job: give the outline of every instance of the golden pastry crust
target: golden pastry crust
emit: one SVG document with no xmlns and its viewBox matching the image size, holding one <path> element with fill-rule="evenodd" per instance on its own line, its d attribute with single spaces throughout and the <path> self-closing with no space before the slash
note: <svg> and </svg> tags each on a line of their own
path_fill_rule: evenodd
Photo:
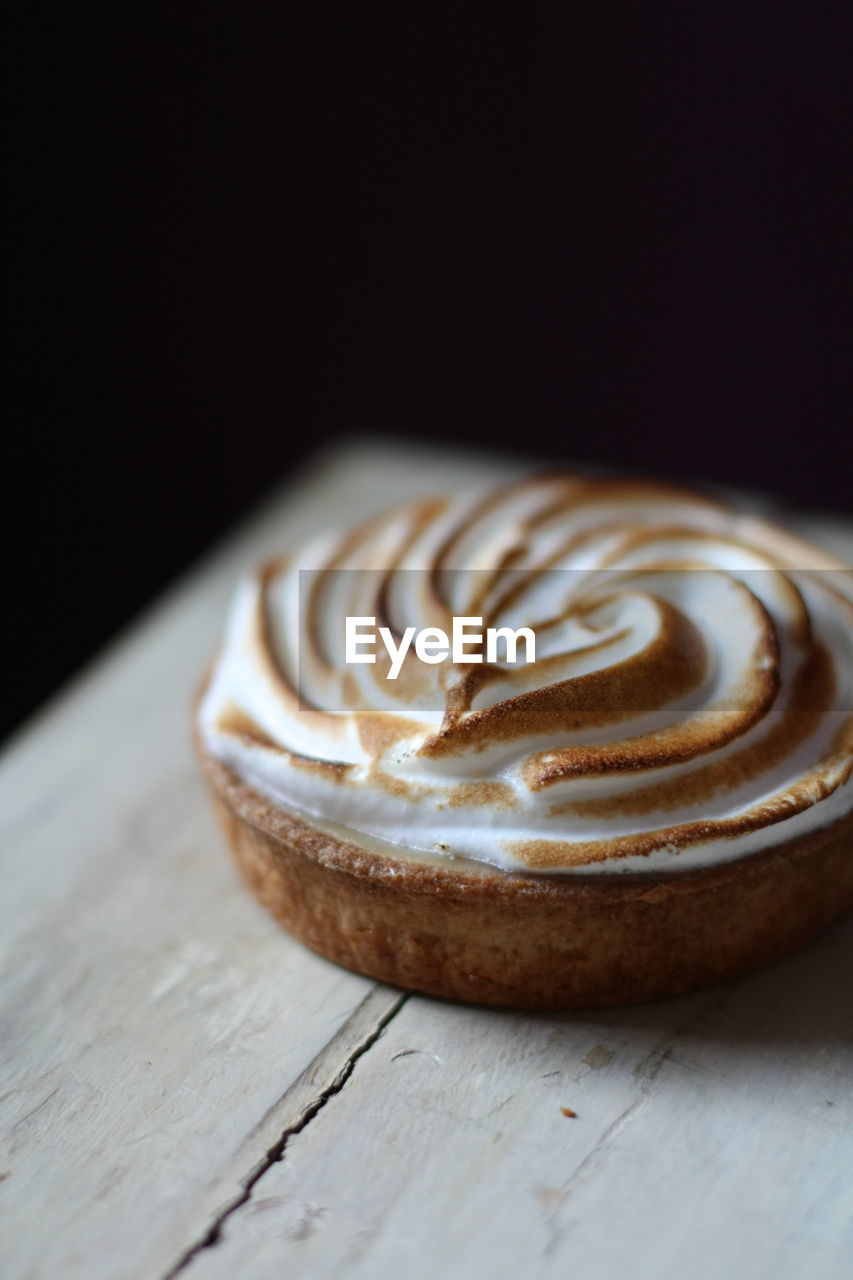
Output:
<svg viewBox="0 0 853 1280">
<path fill-rule="evenodd" d="M 398 858 L 371 850 L 358 834 L 336 835 L 267 800 L 211 755 L 197 737 L 196 746 L 235 860 L 249 887 L 282 926 L 311 949 L 343 966 L 383 982 L 455 1000 L 530 1009 L 570 1009 L 649 1001 L 722 982 L 802 945 L 823 925 L 853 906 L 853 816 L 774 848 L 710 869 L 661 877 L 614 875 L 590 877 L 524 874 Z"/>
</svg>

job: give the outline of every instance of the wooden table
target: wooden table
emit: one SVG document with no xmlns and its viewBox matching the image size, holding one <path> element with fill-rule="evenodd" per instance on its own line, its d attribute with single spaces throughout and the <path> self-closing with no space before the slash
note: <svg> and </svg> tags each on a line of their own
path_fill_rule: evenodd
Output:
<svg viewBox="0 0 853 1280">
<path fill-rule="evenodd" d="M 503 463 L 355 441 L 319 458 L 130 628 L 9 745 L 0 768 L 2 831 L 2 1271 L 6 1277 L 271 1277 L 528 1277 L 847 1277 L 853 1256 L 852 918 L 838 924 L 802 953 L 723 988 L 658 1005 L 582 1015 L 532 1016 L 458 1007 L 386 988 L 325 963 L 282 934 L 238 883 L 204 794 L 188 743 L 188 705 L 196 680 L 217 638 L 228 596 L 241 569 L 311 527 L 362 514 L 391 498 L 509 472 Z M 853 531 L 837 522 L 801 521 L 814 535 L 853 554 Z"/>
</svg>

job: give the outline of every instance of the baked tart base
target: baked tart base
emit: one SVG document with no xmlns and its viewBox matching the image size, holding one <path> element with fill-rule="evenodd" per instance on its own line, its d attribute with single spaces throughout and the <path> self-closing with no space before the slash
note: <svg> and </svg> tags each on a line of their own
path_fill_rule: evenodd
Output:
<svg viewBox="0 0 853 1280">
<path fill-rule="evenodd" d="M 662 877 L 612 874 L 586 878 L 512 873 L 464 860 L 433 860 L 288 812 L 247 785 L 196 741 L 219 818 L 241 874 L 257 898 L 290 934 L 324 957 L 375 980 L 452 1000 L 533 1010 L 588 1008 L 649 1001 L 720 983 L 803 945 L 823 926 L 853 905 L 853 814 L 821 830 L 722 866 Z"/>
</svg>

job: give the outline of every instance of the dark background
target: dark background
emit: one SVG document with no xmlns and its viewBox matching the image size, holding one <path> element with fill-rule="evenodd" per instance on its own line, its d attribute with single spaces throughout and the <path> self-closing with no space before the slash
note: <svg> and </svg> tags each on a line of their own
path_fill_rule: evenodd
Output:
<svg viewBox="0 0 853 1280">
<path fill-rule="evenodd" d="M 50 14 L 36 5 L 14 14 L 8 48 L 13 235 L 6 242 L 12 286 L 12 371 L 4 491 L 7 638 L 17 639 L 0 727 L 10 726 L 322 439 L 360 428 L 506 448 L 773 490 L 803 506 L 849 510 L 851 148 L 851 25 L 846 4 L 791 16 L 780 6 L 566 6 L 561 18 L 399 6 L 394 20 L 353 4 L 298 17 L 281 5 L 175 5 Z"/>
</svg>

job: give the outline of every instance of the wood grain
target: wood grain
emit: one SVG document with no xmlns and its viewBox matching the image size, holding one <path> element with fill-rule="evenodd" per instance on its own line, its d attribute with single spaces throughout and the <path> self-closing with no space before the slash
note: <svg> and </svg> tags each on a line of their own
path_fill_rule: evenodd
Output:
<svg viewBox="0 0 853 1280">
<path fill-rule="evenodd" d="M 2 987 L 0 1065 L 4 1274 L 12 1277 L 284 1274 L 489 1274 L 670 1275 L 838 1275 L 853 1216 L 848 986 L 853 932 L 843 923 L 803 953 L 738 985 L 682 1002 L 593 1017 L 525 1018 L 410 999 L 328 965 L 281 934 L 237 884 L 188 749 L 188 704 L 240 569 L 314 527 L 360 516 L 388 499 L 509 474 L 504 463 L 356 441 L 315 462 L 122 636 L 10 744 L 0 762 Z M 838 521 L 804 525 L 834 547 L 853 547 L 849 529 Z"/>
<path fill-rule="evenodd" d="M 195 1256 L 187 1280 L 220 1280 L 242 1271 L 259 1279 L 283 1275 L 371 1277 L 401 1274 L 411 1277 L 612 1276 L 717 1278 L 846 1277 L 853 1238 L 853 1098 L 853 1021 L 849 1001 L 824 998 L 853 964 L 853 922 L 847 921 L 804 952 L 731 986 L 654 1006 L 583 1016 L 527 1016 L 463 1009 L 413 996 L 357 1067 L 346 1087 L 291 1144 L 254 1189 L 253 1197 L 228 1220 L 220 1244 Z"/>
</svg>

